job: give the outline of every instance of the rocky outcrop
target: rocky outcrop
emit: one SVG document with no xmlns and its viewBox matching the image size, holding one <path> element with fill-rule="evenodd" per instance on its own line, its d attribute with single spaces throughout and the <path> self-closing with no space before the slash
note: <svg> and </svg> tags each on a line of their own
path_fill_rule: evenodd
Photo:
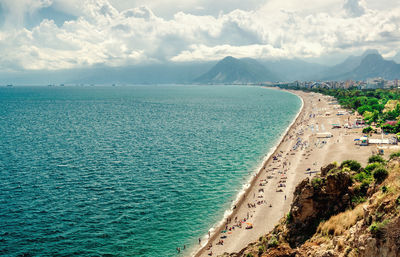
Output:
<svg viewBox="0 0 400 257">
<path fill-rule="evenodd" d="M 328 173 L 330 171 L 336 168 L 337 166 L 333 163 L 331 163 L 323 167 L 321 167 L 321 173 L 320 173 L 322 177 L 325 177 Z"/>
<path fill-rule="evenodd" d="M 352 185 L 351 175 L 347 172 L 339 172 L 330 174 L 325 177 L 317 177 L 310 181 L 308 178 L 304 180 L 296 187 L 293 201 L 290 212 L 291 219 L 289 223 L 287 224 L 288 232 L 285 239 L 289 242 L 290 246 L 296 247 L 303 243 L 313 235 L 321 220 L 327 219 L 334 214 L 343 211 L 351 205 L 351 199 L 349 187 Z"/>
</svg>

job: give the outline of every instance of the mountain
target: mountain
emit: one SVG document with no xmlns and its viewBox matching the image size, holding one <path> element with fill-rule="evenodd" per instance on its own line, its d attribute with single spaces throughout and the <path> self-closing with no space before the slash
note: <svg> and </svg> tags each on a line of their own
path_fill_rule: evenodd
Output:
<svg viewBox="0 0 400 257">
<path fill-rule="evenodd" d="M 251 58 L 239 59 L 229 56 L 220 61 L 207 72 L 194 80 L 194 82 L 199 83 L 236 83 L 240 84 L 245 83 L 253 83 L 269 81 L 274 81 L 278 80 L 278 77 L 264 66 L 257 61 Z"/>
<path fill-rule="evenodd" d="M 12 72 L 0 71 L 0 84 L 32 85 L 63 84 L 151 84 L 158 84 L 175 83 L 179 84 L 202 83 L 236 83 L 240 84 L 247 83 L 254 83 L 270 81 L 293 81 L 298 80 L 302 81 L 319 80 L 364 80 L 375 77 L 381 77 L 387 79 L 395 79 L 400 78 L 400 65 L 393 61 L 386 60 L 375 50 L 369 50 L 360 56 L 351 56 L 341 63 L 331 67 L 296 59 L 268 60 L 256 60 L 249 58 L 239 59 L 229 56 L 218 62 L 214 61 L 202 62 L 177 63 L 169 62 L 153 64 L 117 67 L 97 66 L 64 70 L 18 71 Z"/>
<path fill-rule="evenodd" d="M 366 51 L 360 56 L 349 56 L 346 60 L 339 64 L 333 66 L 329 68 L 323 73 L 318 78 L 322 80 L 337 80 L 337 78 L 349 73 L 358 67 L 361 63 L 363 59 L 367 56 L 371 54 L 379 54 L 378 50 L 371 49 Z"/>
<path fill-rule="evenodd" d="M 337 79 L 346 80 L 346 79 L 359 80 L 365 80 L 369 78 L 382 77 L 382 78 L 391 80 L 400 78 L 400 64 L 395 63 L 394 61 L 390 61 L 386 60 L 379 54 L 369 54 L 363 58 L 361 62 L 356 68 L 351 71 L 337 77 Z"/>
<path fill-rule="evenodd" d="M 400 52 L 398 52 L 395 56 L 390 59 L 394 61 L 397 63 L 400 63 Z"/>
<path fill-rule="evenodd" d="M 97 84 L 112 83 L 141 84 L 156 84 L 179 83 L 177 84 L 186 83 L 191 83 L 194 78 L 199 76 L 208 70 L 216 62 L 200 62 L 198 63 L 167 63 L 147 65 L 122 67 L 102 67 L 88 70 L 86 75 L 78 77 L 71 81 L 73 83 L 93 83 Z"/>
<path fill-rule="evenodd" d="M 269 68 L 269 70 L 275 74 L 283 81 L 293 81 L 298 80 L 303 81 L 316 79 L 317 75 L 322 73 L 326 71 L 329 67 L 320 64 L 307 62 L 299 59 L 284 59 L 280 60 L 259 60 L 262 64 Z"/>
<path fill-rule="evenodd" d="M 0 84 L 33 85 L 62 84 L 111 84 L 115 83 L 132 84 L 152 84 L 175 83 L 190 83 L 197 77 L 209 70 L 217 62 L 183 63 L 166 63 L 142 65 L 118 67 L 97 66 L 86 68 L 63 70 L 22 71 L 16 72 L 0 72 Z"/>
</svg>

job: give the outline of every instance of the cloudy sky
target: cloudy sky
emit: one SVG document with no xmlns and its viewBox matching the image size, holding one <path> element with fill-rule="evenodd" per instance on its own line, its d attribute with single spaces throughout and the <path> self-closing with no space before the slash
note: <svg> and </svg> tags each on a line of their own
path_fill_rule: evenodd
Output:
<svg viewBox="0 0 400 257">
<path fill-rule="evenodd" d="M 326 61 L 337 60 L 351 54 L 359 54 L 366 49 L 377 49 L 386 57 L 390 58 L 400 52 L 400 0 L 245 0 L 52 0 L 0 0 L 0 70 L 50 70 L 76 68 L 94 65 L 124 66 L 146 63 L 199 61 L 216 60 L 229 55 L 237 57 L 250 57 L 264 59 L 289 58 L 300 58 L 309 60 Z"/>
</svg>

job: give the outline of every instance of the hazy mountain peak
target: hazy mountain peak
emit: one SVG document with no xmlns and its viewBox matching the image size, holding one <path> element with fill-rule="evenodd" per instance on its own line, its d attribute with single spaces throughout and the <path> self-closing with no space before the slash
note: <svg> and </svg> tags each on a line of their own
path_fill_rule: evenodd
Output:
<svg viewBox="0 0 400 257">
<path fill-rule="evenodd" d="M 250 58 L 240 59 L 235 58 L 231 56 L 227 56 L 220 61 L 207 72 L 201 76 L 194 80 L 197 82 L 202 83 L 254 83 L 268 81 L 273 81 L 277 80 L 277 76 L 270 71 L 256 60 Z"/>
<path fill-rule="evenodd" d="M 238 59 L 232 56 L 227 56 L 223 58 L 222 61 L 229 61 L 238 60 Z"/>
<path fill-rule="evenodd" d="M 396 52 L 398 53 L 393 57 L 391 59 L 397 63 L 400 63 L 400 52 Z"/>
<path fill-rule="evenodd" d="M 372 54 L 376 55 L 380 55 L 379 51 L 375 49 L 369 49 L 365 51 L 361 56 L 363 58 L 367 56 Z"/>
<path fill-rule="evenodd" d="M 361 62 L 361 63 L 365 62 L 369 62 L 382 61 L 384 60 L 382 56 L 378 53 L 371 53 L 365 56 L 364 57 Z"/>
</svg>

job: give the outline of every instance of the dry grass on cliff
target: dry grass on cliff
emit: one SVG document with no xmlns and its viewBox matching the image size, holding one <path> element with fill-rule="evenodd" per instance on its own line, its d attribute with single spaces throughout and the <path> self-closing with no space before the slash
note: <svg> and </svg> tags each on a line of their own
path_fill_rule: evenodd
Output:
<svg viewBox="0 0 400 257">
<path fill-rule="evenodd" d="M 397 160 L 392 160 L 388 165 L 389 175 L 386 179 L 382 184 L 378 185 L 378 192 L 372 197 L 370 202 L 371 206 L 374 211 L 385 201 L 390 202 L 390 206 L 385 207 L 385 211 L 391 211 L 395 208 L 388 208 L 390 207 L 394 207 L 396 199 L 398 199 L 400 194 L 400 158 L 396 159 Z M 342 235 L 351 227 L 363 218 L 364 211 L 363 210 L 363 206 L 366 204 L 359 204 L 356 208 L 343 212 L 331 217 L 330 219 L 324 222 L 321 222 L 317 229 L 317 234 L 322 235 L 318 238 L 321 240 L 325 237 L 325 240 L 332 236 L 338 236 Z M 387 188 L 386 192 L 381 191 L 383 186 Z"/>
<path fill-rule="evenodd" d="M 391 189 L 389 193 L 398 193 L 400 190 L 400 158 L 396 158 L 396 160 L 392 160 L 388 165 L 389 170 L 390 170 L 388 178 L 382 183 L 388 186 L 392 188 Z"/>
<path fill-rule="evenodd" d="M 363 218 L 363 205 L 361 204 L 354 209 L 343 212 L 331 217 L 330 219 L 324 222 L 320 223 L 317 229 L 317 233 L 318 233 L 324 236 L 336 236 L 341 235 L 351 227 L 358 221 Z"/>
</svg>

